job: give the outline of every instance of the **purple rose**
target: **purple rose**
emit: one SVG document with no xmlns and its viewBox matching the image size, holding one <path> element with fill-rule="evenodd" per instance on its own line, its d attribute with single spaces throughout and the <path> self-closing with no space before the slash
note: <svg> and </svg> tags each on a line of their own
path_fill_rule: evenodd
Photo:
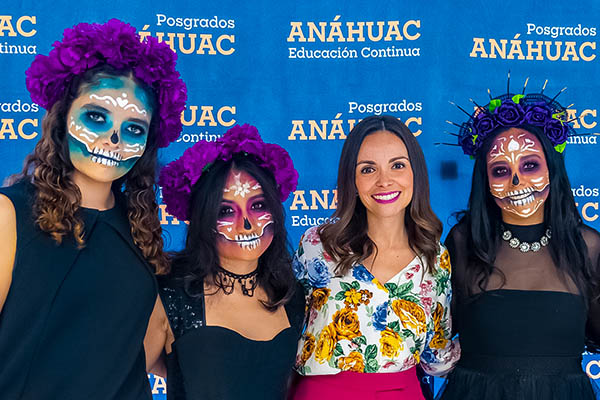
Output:
<svg viewBox="0 0 600 400">
<path fill-rule="evenodd" d="M 568 135 L 568 126 L 567 124 L 556 119 L 549 119 L 544 126 L 544 132 L 550 140 L 554 146 L 564 143 L 567 139 Z"/>
<path fill-rule="evenodd" d="M 497 123 L 495 119 L 490 115 L 486 113 L 480 113 L 476 116 L 472 125 L 473 127 L 473 134 L 477 134 L 479 139 L 483 140 L 485 137 L 497 127 Z"/>
<path fill-rule="evenodd" d="M 512 101 L 508 100 L 503 103 L 495 110 L 495 114 L 498 121 L 501 125 L 506 126 L 515 126 L 521 124 L 523 120 L 524 114 L 523 108 L 518 104 L 517 104 Z"/>
<path fill-rule="evenodd" d="M 547 119 L 551 118 L 551 111 L 545 107 L 537 106 L 528 107 L 524 117 L 524 122 L 532 125 L 539 126 L 544 126 L 547 120 Z"/>
<path fill-rule="evenodd" d="M 462 148 L 465 155 L 474 156 L 477 151 L 481 146 L 481 140 L 477 140 L 473 141 L 473 136 L 470 134 L 464 134 L 458 137 L 459 144 Z"/>
</svg>

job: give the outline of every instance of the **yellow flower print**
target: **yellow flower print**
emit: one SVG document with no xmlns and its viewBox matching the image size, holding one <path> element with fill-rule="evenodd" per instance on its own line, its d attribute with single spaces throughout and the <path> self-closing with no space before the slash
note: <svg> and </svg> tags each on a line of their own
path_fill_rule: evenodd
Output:
<svg viewBox="0 0 600 400">
<path fill-rule="evenodd" d="M 444 314 L 444 309 L 440 302 L 436 303 L 435 309 L 432 315 L 432 317 L 434 324 L 434 330 L 439 330 L 441 326 L 441 322 Z"/>
<path fill-rule="evenodd" d="M 361 353 L 357 351 L 351 351 L 347 357 L 340 357 L 338 360 L 338 368 L 343 371 L 363 372 L 365 366 L 363 357 Z"/>
<path fill-rule="evenodd" d="M 418 304 L 402 299 L 392 301 L 392 309 L 400 319 L 403 325 L 414 330 L 415 334 L 420 335 L 426 331 L 426 318 L 424 310 Z"/>
<path fill-rule="evenodd" d="M 305 334 L 305 339 L 302 350 L 301 359 L 302 364 L 304 364 L 311 356 L 315 349 L 315 336 L 310 333 Z"/>
<path fill-rule="evenodd" d="M 343 308 L 335 313 L 333 317 L 333 322 L 332 324 L 336 333 L 336 336 L 338 340 L 346 339 L 350 340 L 356 337 L 361 336 L 360 328 L 360 324 L 358 315 L 352 310 L 348 308 Z"/>
<path fill-rule="evenodd" d="M 450 274 L 451 270 L 451 266 L 449 254 L 447 250 L 444 250 L 440 257 L 440 268 L 449 272 Z"/>
<path fill-rule="evenodd" d="M 430 342 L 429 346 L 434 349 L 441 349 L 445 348 L 449 340 L 444 337 L 444 332 L 442 331 L 437 331 L 432 338 Z"/>
<path fill-rule="evenodd" d="M 362 302 L 361 301 L 362 296 L 360 292 L 353 288 L 350 289 L 344 292 L 345 300 L 344 299 L 344 304 L 348 307 L 354 310 L 357 310 L 358 305 Z"/>
<path fill-rule="evenodd" d="M 319 311 L 322 307 L 327 301 L 330 294 L 330 289 L 328 288 L 320 288 L 313 290 L 313 291 L 311 295 L 311 305 L 315 310 Z"/>
<path fill-rule="evenodd" d="M 416 364 L 420 363 L 420 354 L 419 350 L 415 350 L 415 354 L 414 352 L 413 356 L 415 360 Z"/>
<path fill-rule="evenodd" d="M 383 284 L 382 286 L 381 282 L 378 279 L 374 278 L 372 281 L 376 286 L 378 288 L 386 292 L 387 294 L 388 290 Z"/>
<path fill-rule="evenodd" d="M 373 295 L 373 293 L 365 289 L 361 290 L 360 289 L 361 299 L 361 303 L 368 305 Z"/>
<path fill-rule="evenodd" d="M 322 364 L 327 361 L 332 357 L 334 350 L 335 346 L 337 342 L 335 329 L 331 323 L 322 330 L 319 336 L 319 340 L 317 342 L 315 350 L 315 360 Z"/>
<path fill-rule="evenodd" d="M 388 357 L 392 358 L 398 356 L 399 352 L 403 349 L 402 339 L 398 333 L 392 329 L 387 327 L 381 332 L 380 345 L 380 351 L 382 355 Z"/>
</svg>

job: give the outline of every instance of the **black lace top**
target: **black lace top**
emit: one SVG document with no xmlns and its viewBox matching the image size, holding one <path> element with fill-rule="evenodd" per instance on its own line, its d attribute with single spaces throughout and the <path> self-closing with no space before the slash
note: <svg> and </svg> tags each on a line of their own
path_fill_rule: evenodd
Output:
<svg viewBox="0 0 600 400">
<path fill-rule="evenodd" d="M 167 355 L 167 395 L 169 400 L 216 399 L 244 399 L 279 400 L 285 397 L 288 380 L 293 366 L 304 317 L 304 298 L 302 289 L 298 287 L 292 299 L 285 307 L 290 326 L 268 341 L 256 341 L 245 338 L 236 332 L 224 327 L 205 325 L 204 297 L 195 298 L 187 295 L 179 281 L 167 277 L 159 278 L 160 294 L 175 340 L 172 346 L 172 352 Z"/>
</svg>

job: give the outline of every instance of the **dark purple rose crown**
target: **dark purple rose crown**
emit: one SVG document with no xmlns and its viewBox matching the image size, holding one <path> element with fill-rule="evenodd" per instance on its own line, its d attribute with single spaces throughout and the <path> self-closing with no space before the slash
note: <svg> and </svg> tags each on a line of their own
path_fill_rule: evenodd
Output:
<svg viewBox="0 0 600 400">
<path fill-rule="evenodd" d="M 65 30 L 62 41 L 56 41 L 48 56 L 37 55 L 26 73 L 26 85 L 33 101 L 48 110 L 61 98 L 73 78 L 96 66 L 107 64 L 118 70 L 132 71 L 134 77 L 151 87 L 155 92 L 158 104 L 159 132 L 157 139 L 159 147 L 164 147 L 179 137 L 182 126 L 180 116 L 184 108 L 188 90 L 175 68 L 177 56 L 166 43 L 159 43 L 155 37 L 148 37 L 142 42 L 134 27 L 116 19 L 112 19 L 104 24 L 81 23 Z"/>
<path fill-rule="evenodd" d="M 278 145 L 264 142 L 258 132 L 257 128 L 248 124 L 233 126 L 220 138 L 213 142 L 200 141 L 186 150 L 180 158 L 168 164 L 160 171 L 159 184 L 162 188 L 162 196 L 168 212 L 181 220 L 187 220 L 189 216 L 189 206 L 192 186 L 198 181 L 203 173 L 208 170 L 213 163 L 219 160 L 230 161 L 236 153 L 252 156 L 259 167 L 269 170 L 273 175 L 277 184 L 282 202 L 297 188 L 298 174 L 287 151 Z"/>
<path fill-rule="evenodd" d="M 469 116 L 469 120 L 460 125 L 447 121 L 459 127 L 458 144 L 466 155 L 475 156 L 487 136 L 498 127 L 512 127 L 524 125 L 531 125 L 540 127 L 546 136 L 551 142 L 557 152 L 563 153 L 568 136 L 575 135 L 575 131 L 568 120 L 567 108 L 563 107 L 555 100 L 558 94 L 552 99 L 542 93 L 528 94 L 516 94 L 508 93 L 494 98 L 485 106 L 476 105 L 474 113 Z M 464 112 L 469 115 L 465 110 L 459 107 Z"/>
</svg>

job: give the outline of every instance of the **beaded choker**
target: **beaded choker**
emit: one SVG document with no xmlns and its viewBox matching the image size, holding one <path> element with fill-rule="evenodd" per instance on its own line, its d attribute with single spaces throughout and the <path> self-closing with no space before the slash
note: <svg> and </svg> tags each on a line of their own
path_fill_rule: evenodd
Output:
<svg viewBox="0 0 600 400">
<path fill-rule="evenodd" d="M 226 295 L 233 293 L 236 281 L 240 284 L 243 295 L 251 297 L 253 296 L 258 283 L 257 280 L 258 268 L 247 274 L 237 274 L 229 271 L 219 266 L 219 271 L 218 273 L 223 290 Z"/>
<path fill-rule="evenodd" d="M 551 230 L 549 227 L 539 240 L 531 243 L 519 240 L 515 235 L 514 237 L 512 233 L 509 229 L 504 229 L 502 236 L 503 240 L 508 242 L 509 246 L 514 249 L 518 248 L 521 252 L 525 253 L 530 251 L 535 252 L 539 251 L 543 247 L 547 246 L 551 237 Z"/>
</svg>

